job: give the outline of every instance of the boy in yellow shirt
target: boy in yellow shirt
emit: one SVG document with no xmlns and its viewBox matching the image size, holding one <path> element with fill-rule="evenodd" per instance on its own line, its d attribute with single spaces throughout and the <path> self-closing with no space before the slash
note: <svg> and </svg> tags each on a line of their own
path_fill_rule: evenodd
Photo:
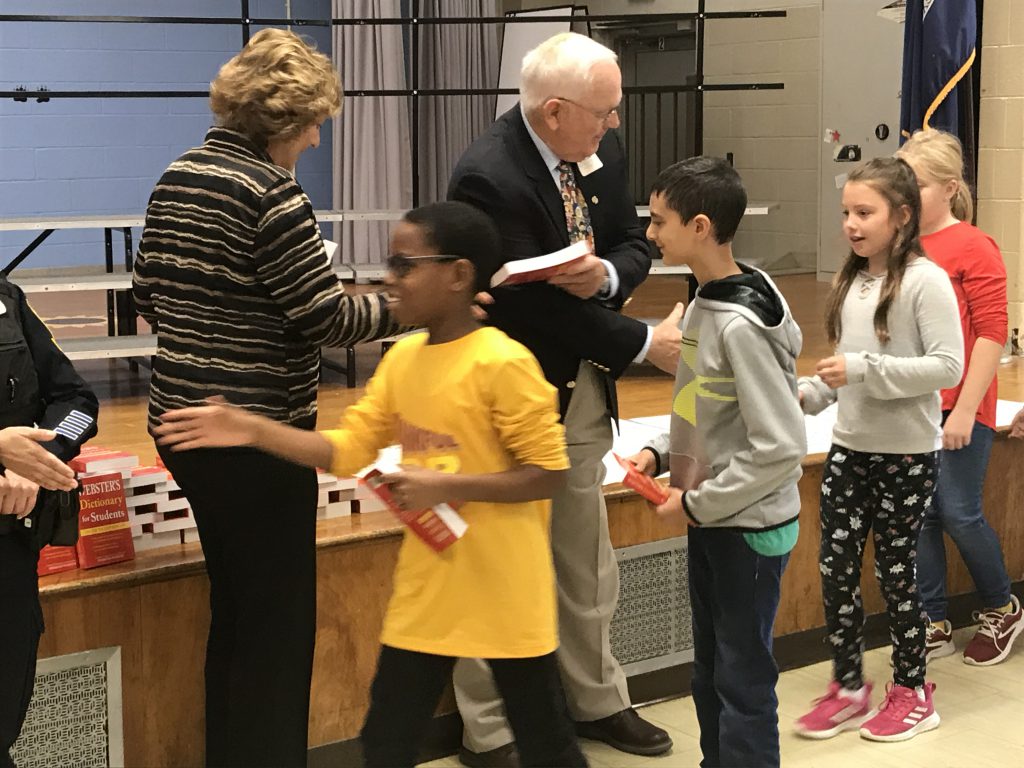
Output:
<svg viewBox="0 0 1024 768">
<path fill-rule="evenodd" d="M 348 409 L 338 430 L 304 431 L 222 403 L 167 412 L 156 431 L 161 443 L 179 450 L 247 445 L 301 464 L 328 468 L 336 475 L 349 475 L 374 461 L 380 448 L 399 442 L 403 450 L 403 469 L 385 478 L 400 508 L 413 510 L 454 502 L 469 526 L 462 538 L 439 554 L 407 531 L 402 545 L 381 638 L 382 646 L 368 714 L 361 733 L 367 766 L 411 766 L 457 657 L 487 658 L 503 697 L 523 766 L 586 766 L 569 716 L 555 655 L 558 642 L 555 585 L 549 537 L 550 498 L 562 481 L 568 461 L 553 388 L 546 381 L 532 353 L 499 330 L 482 326 L 473 313 L 473 298 L 500 265 L 498 234 L 489 218 L 470 205 L 446 201 L 410 211 L 393 232 L 386 283 L 392 297 L 390 309 L 402 323 L 425 326 L 428 332 L 401 339 L 383 358 L 362 399 Z"/>
</svg>

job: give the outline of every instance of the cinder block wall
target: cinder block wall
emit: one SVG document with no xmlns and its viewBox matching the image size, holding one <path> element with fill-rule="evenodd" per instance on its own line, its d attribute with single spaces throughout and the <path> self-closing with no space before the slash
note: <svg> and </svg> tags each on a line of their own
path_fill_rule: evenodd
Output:
<svg viewBox="0 0 1024 768">
<path fill-rule="evenodd" d="M 1024 285 L 1021 280 L 1024 236 L 1024 107 L 1024 2 L 1017 0 L 987 0 L 984 4 L 978 170 L 978 226 L 992 236 L 1001 248 L 1008 272 L 1009 325 L 1024 331 Z"/>
<path fill-rule="evenodd" d="M 815 272 L 817 256 L 820 83 L 821 72 L 820 39 L 821 9 L 818 3 L 786 8 L 786 19 L 725 19 L 709 21 L 706 28 L 705 76 L 708 83 L 751 82 L 784 82 L 785 90 L 708 92 L 705 97 L 705 153 L 720 156 L 732 151 L 736 168 L 742 175 L 751 201 L 778 201 L 779 207 L 767 216 L 749 217 L 742 223 L 734 244 L 737 257 L 775 272 Z M 764 8 L 777 7 L 769 2 Z"/>
<path fill-rule="evenodd" d="M 185 149 L 200 144 L 212 120 L 205 98 L 171 99 L 55 99 L 47 103 L 0 101 L 0 217 L 141 213 L 162 170 Z M 242 47 L 240 25 L 211 25 L 0 22 L 0 90 L 11 90 L 22 85 L 32 90 L 44 85 L 51 90 L 206 90 L 221 65 Z M 4 13 L 26 14 L 239 17 L 241 6 L 239 0 L 136 0 L 130 4 L 115 0 L 5 0 L 1 5 Z M 103 264 L 102 230 L 66 230 L 55 232 L 20 268 L 85 267 Z M 323 127 L 321 148 L 303 154 L 296 173 L 317 208 L 331 208 L 332 147 L 330 125 Z M 29 232 L 0 232 L 0 267 L 7 265 L 36 234 Z M 327 18 L 330 14 L 330 0 L 292 0 L 292 14 L 300 18 Z M 285 17 L 285 0 L 251 0 L 252 17 Z M 329 31 L 307 26 L 299 31 L 315 40 L 320 50 L 330 53 Z M 115 261 L 124 260 L 120 236 L 115 247 Z"/>
</svg>

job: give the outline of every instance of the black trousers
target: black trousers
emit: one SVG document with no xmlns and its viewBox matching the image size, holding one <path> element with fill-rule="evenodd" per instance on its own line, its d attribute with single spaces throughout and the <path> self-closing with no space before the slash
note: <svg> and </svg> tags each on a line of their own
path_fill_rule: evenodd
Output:
<svg viewBox="0 0 1024 768">
<path fill-rule="evenodd" d="M 937 484 L 939 463 L 939 452 L 915 454 L 868 454 L 833 444 L 824 469 L 821 490 L 821 545 L 819 563 L 826 622 L 833 659 L 834 679 L 848 689 L 857 691 L 863 684 L 863 611 L 860 586 L 864 547 L 870 534 L 875 547 L 875 575 L 886 603 L 893 650 L 894 683 L 912 688 L 924 685 L 926 669 L 926 628 L 928 623 L 915 578 L 919 533 Z"/>
<path fill-rule="evenodd" d="M 9 753 L 21 730 L 33 691 L 38 645 L 43 628 L 42 612 L 39 600 L 37 570 L 38 550 L 27 530 L 16 530 L 0 536 L 0 767 L 7 768 L 14 765 Z"/>
<path fill-rule="evenodd" d="M 370 707 L 361 734 L 365 764 L 370 768 L 410 768 L 416 764 L 419 749 L 445 686 L 450 680 L 456 658 L 403 650 L 385 645 L 381 648 L 376 674 L 371 689 Z M 569 715 L 555 653 L 539 657 L 488 660 L 505 707 L 522 766 L 586 766 L 587 762 L 578 745 L 572 720 Z"/>
<path fill-rule="evenodd" d="M 189 500 L 196 520 L 210 581 L 211 620 L 206 655 L 206 764 L 212 766 L 305 766 L 307 758 L 307 731 L 316 619 L 315 532 L 317 489 L 315 471 L 250 449 L 205 449 L 176 453 L 160 448 L 160 455 Z"/>
</svg>

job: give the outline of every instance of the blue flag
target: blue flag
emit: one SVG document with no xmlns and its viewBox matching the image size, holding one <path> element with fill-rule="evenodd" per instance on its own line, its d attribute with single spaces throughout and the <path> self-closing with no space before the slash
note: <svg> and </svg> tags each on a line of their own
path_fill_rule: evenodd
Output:
<svg viewBox="0 0 1024 768">
<path fill-rule="evenodd" d="M 968 74 L 975 59 L 976 35 L 976 0 L 906 0 L 906 5 L 901 104 L 901 143 L 916 130 L 931 127 L 958 134 L 958 110 L 956 86 Z"/>
</svg>

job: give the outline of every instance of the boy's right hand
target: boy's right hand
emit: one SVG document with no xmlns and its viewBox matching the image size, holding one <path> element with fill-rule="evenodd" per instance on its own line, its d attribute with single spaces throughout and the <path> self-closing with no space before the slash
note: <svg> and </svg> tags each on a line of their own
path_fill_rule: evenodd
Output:
<svg viewBox="0 0 1024 768">
<path fill-rule="evenodd" d="M 653 476 L 656 468 L 656 463 L 654 455 L 650 450 L 642 449 L 640 452 L 624 458 L 635 466 L 640 472 L 649 476 Z"/>
<path fill-rule="evenodd" d="M 162 423 L 153 429 L 158 444 L 171 447 L 174 452 L 199 448 L 252 446 L 259 440 L 260 417 L 239 407 L 228 405 L 222 396 L 206 399 L 210 405 L 184 408 L 165 412 L 161 417 Z"/>
</svg>

